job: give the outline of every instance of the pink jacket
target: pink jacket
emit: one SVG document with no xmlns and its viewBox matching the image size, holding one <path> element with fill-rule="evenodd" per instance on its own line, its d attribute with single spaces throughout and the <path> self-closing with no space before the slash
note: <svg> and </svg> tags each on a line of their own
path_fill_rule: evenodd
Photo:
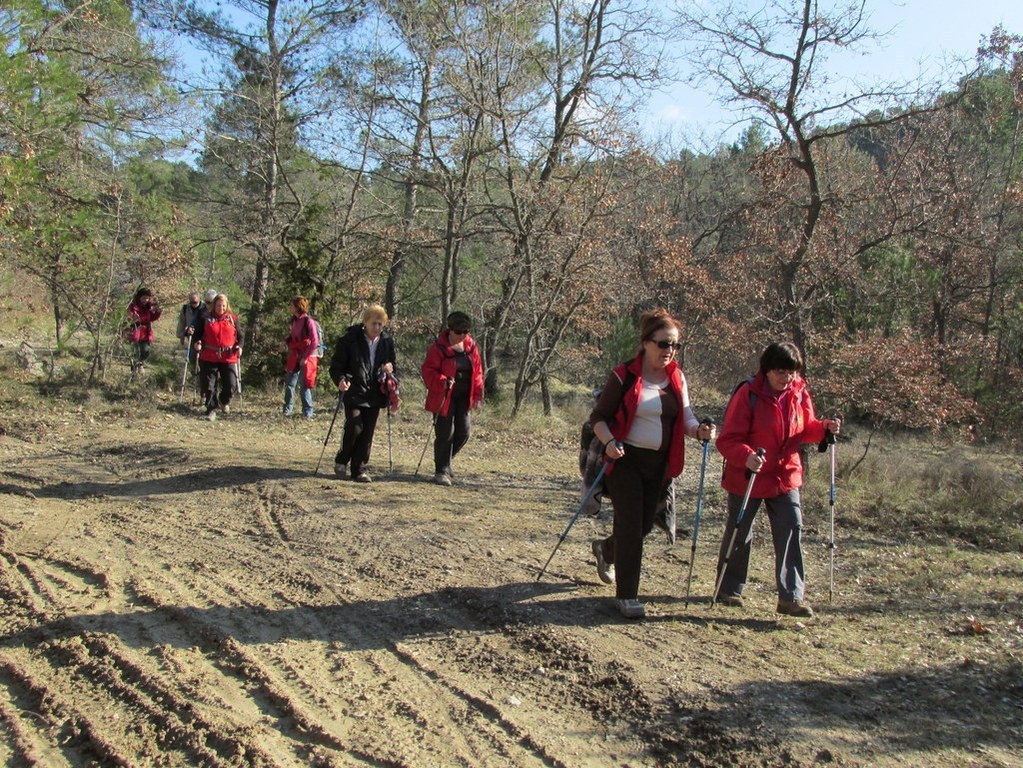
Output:
<svg viewBox="0 0 1023 768">
<path fill-rule="evenodd" d="M 154 303 L 144 306 L 137 304 L 133 301 L 129 306 L 128 311 L 129 320 L 133 324 L 128 327 L 128 337 L 130 342 L 152 342 L 154 335 L 152 325 L 161 315 L 161 309 Z"/>
<path fill-rule="evenodd" d="M 290 334 L 285 340 L 289 350 L 288 356 L 285 367 L 286 371 L 293 372 L 301 365 L 306 363 L 309 357 L 317 348 L 320 341 L 317 334 L 316 325 L 306 312 L 297 317 L 293 317 L 290 328 Z"/>
</svg>

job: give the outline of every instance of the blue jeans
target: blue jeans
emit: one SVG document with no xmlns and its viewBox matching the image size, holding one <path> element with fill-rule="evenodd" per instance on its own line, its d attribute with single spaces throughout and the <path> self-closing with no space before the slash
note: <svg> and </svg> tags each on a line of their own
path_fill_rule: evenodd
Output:
<svg viewBox="0 0 1023 768">
<path fill-rule="evenodd" d="M 300 387 L 300 394 L 303 416 L 309 417 L 313 415 L 313 390 L 305 385 L 304 372 L 300 366 L 298 370 L 285 373 L 285 381 L 283 411 L 284 415 L 291 415 L 293 408 L 294 397 L 296 387 Z"/>
</svg>

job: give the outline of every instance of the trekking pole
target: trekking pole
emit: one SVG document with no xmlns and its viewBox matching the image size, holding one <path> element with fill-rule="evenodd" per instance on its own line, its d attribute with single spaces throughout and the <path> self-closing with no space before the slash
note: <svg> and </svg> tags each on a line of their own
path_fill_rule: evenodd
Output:
<svg viewBox="0 0 1023 768">
<path fill-rule="evenodd" d="M 688 608 L 690 597 L 691 584 L 693 573 L 703 501 L 705 476 L 708 460 L 710 440 L 703 440 L 702 457 L 700 475 L 698 487 L 697 501 L 692 538 L 691 553 L 687 582 L 685 607 Z M 713 425 L 713 420 L 706 418 L 700 423 Z"/>
<path fill-rule="evenodd" d="M 744 497 L 737 515 L 735 524 L 730 541 L 727 548 L 712 598 L 711 607 L 714 607 L 736 540 L 738 531 L 746 511 L 757 473 L 751 471 Z M 765 453 L 765 448 L 758 448 L 755 454 L 762 457 Z"/>
<path fill-rule="evenodd" d="M 183 397 L 186 383 L 190 360 L 191 344 L 189 343 L 186 347 L 186 354 L 182 380 L 178 401 L 180 403 Z"/>
<path fill-rule="evenodd" d="M 387 408 L 387 424 L 388 446 L 389 473 L 393 473 L 392 434 L 391 430 L 392 422 L 392 414 L 389 405 Z"/>
<path fill-rule="evenodd" d="M 602 465 L 595 479 L 584 495 L 578 509 L 572 517 L 540 572 L 536 579 L 537 582 L 541 579 L 554 556 L 566 538 L 571 528 L 600 484 L 607 469 L 610 463 L 614 463 L 605 460 Z M 616 445 L 620 448 L 622 444 L 616 441 Z"/>
<path fill-rule="evenodd" d="M 323 443 L 320 456 L 313 474 L 318 475 L 319 468 L 326 450 L 326 448 L 330 441 L 331 435 L 343 401 L 343 393 L 338 392 L 338 398 L 328 430 Z"/>
<path fill-rule="evenodd" d="M 453 387 L 453 380 L 448 380 L 448 384 L 445 396 L 439 409 L 433 416 L 431 429 L 427 436 L 417 467 L 414 473 L 414 477 L 418 476 L 425 454 L 430 442 L 430 436 L 434 433 L 440 412 L 444 410 L 444 407 L 447 402 Z"/>
<path fill-rule="evenodd" d="M 829 554 L 829 602 L 833 599 L 834 583 L 835 537 L 835 510 L 836 488 L 836 451 L 837 441 L 836 436 L 828 429 L 824 438 L 818 446 L 818 452 L 830 451 L 830 480 L 829 499 L 830 521 L 830 536 L 828 544 Z"/>
</svg>

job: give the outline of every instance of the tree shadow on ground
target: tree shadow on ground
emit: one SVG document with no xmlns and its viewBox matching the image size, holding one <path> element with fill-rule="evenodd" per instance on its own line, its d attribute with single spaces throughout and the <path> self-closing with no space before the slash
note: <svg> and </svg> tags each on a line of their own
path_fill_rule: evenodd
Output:
<svg viewBox="0 0 1023 768">
<path fill-rule="evenodd" d="M 173 647 L 218 655 L 230 643 L 261 646 L 294 640 L 320 642 L 346 651 L 391 650 L 403 643 L 494 633 L 515 639 L 541 655 L 557 655 L 574 637 L 548 638 L 551 627 L 562 626 L 592 630 L 624 623 L 606 597 L 578 596 L 573 585 L 530 582 L 473 588 L 447 588 L 380 600 L 362 600 L 332 604 L 298 604 L 283 608 L 244 605 L 201 607 L 156 605 L 123 613 L 94 613 L 62 618 L 6 635 L 0 647 L 32 649 L 52 640 L 96 634 L 117 636 L 125 645 L 142 649 Z M 910 753 L 944 749 L 1018 748 L 1020 736 L 1020 703 L 1023 699 L 1023 672 L 1016 662 L 990 664 L 964 664 L 903 669 L 882 674 L 866 674 L 826 680 L 762 680 L 721 687 L 707 697 L 692 698 L 680 692 L 668 695 L 666 720 L 646 737 L 654 752 L 664 756 L 689 754 L 695 746 L 721 740 L 740 745 L 764 739 L 764 727 L 783 745 L 788 738 L 813 743 L 813 733 L 863 731 L 872 743 L 883 742 L 885 750 Z M 664 614 L 647 620 L 734 624 L 760 631 L 777 631 L 778 622 L 757 619 Z M 145 596 L 134 595 L 135 605 L 147 605 Z"/>
<path fill-rule="evenodd" d="M 304 470 L 232 465 L 212 469 L 196 470 L 178 475 L 155 477 L 148 479 L 104 482 L 96 481 L 66 481 L 34 487 L 6 484 L 0 485 L 0 492 L 29 497 L 38 497 L 68 500 L 79 500 L 97 497 L 140 497 L 153 495 L 208 491 L 263 481 L 284 480 L 306 477 L 310 474 Z"/>
<path fill-rule="evenodd" d="M 866 740 L 885 753 L 905 753 L 911 759 L 926 760 L 921 756 L 950 748 L 972 753 L 989 749 L 1018 750 L 1021 738 L 1020 703 L 1023 699 L 1023 667 L 1009 660 L 991 665 L 962 664 L 933 667 L 910 667 L 881 674 L 867 674 L 830 680 L 766 680 L 740 684 L 723 690 L 715 702 L 672 701 L 671 722 L 683 725 L 684 737 L 662 740 L 659 750 L 665 754 L 689 754 L 694 741 L 716 732 L 739 744 L 746 738 L 762 738 L 765 728 L 782 744 L 815 742 L 814 734 L 861 732 Z M 819 760 L 829 763 L 833 757 L 818 755 Z"/>
</svg>

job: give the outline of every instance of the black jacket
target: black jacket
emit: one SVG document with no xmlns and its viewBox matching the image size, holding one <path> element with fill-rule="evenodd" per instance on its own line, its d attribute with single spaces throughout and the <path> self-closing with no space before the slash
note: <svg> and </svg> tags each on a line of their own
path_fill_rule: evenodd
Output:
<svg viewBox="0 0 1023 768">
<path fill-rule="evenodd" d="M 345 394 L 345 403 L 350 406 L 369 407 L 385 407 L 388 403 L 388 396 L 380 390 L 379 369 L 386 363 L 391 362 L 397 376 L 397 369 L 393 339 L 386 330 L 382 331 L 378 340 L 373 369 L 369 367 L 369 346 L 363 323 L 349 327 L 335 345 L 329 369 L 330 376 L 336 386 L 346 373 L 351 379 L 351 386 Z"/>
</svg>

